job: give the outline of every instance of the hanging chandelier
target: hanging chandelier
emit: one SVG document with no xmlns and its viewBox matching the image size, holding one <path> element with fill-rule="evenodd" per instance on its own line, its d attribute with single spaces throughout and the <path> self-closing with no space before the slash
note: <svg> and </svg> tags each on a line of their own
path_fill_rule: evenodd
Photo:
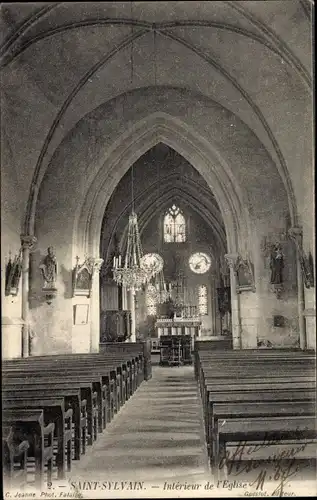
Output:
<svg viewBox="0 0 317 500">
<path fill-rule="evenodd" d="M 114 257 L 113 268 L 113 278 L 119 286 L 120 285 L 133 292 L 141 289 L 152 277 L 152 276 L 146 268 L 142 267 L 142 260 L 143 254 L 139 232 L 138 225 L 137 214 L 133 210 L 129 217 L 129 221 L 127 243 L 124 262 L 122 260 L 121 255 Z"/>
<path fill-rule="evenodd" d="M 148 286 L 148 294 L 156 303 L 161 304 L 167 301 L 171 296 L 171 284 L 166 284 L 164 277 L 163 271 L 161 269 L 154 277 L 150 282 Z"/>
<path fill-rule="evenodd" d="M 140 236 L 139 232 L 137 215 L 134 210 L 134 176 L 133 165 L 132 163 L 131 172 L 131 176 L 132 204 L 131 202 L 132 209 L 129 217 L 127 243 L 123 260 L 120 255 L 114 257 L 113 266 L 113 280 L 119 285 L 134 293 L 139 290 L 151 279 L 152 275 L 147 268 L 142 267 L 142 260 L 143 254 Z M 133 88 L 133 41 L 131 44 L 131 77 L 130 84 Z M 131 3 L 131 19 L 132 17 L 132 1 Z M 131 34 L 133 34 L 133 25 L 131 28 Z"/>
</svg>

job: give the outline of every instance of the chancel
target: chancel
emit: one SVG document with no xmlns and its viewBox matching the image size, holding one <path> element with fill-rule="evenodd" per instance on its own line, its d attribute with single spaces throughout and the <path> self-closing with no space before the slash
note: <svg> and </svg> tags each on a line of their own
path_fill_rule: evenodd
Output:
<svg viewBox="0 0 317 500">
<path fill-rule="evenodd" d="M 230 489 L 239 496 L 295 496 L 316 494 L 316 410 L 315 235 L 313 145 L 313 87 L 312 32 L 315 6 L 311 0 L 192 1 L 188 2 L 3 2 L 0 11 L 2 37 L 0 55 L 1 87 L 2 404 L 4 483 L 5 497 L 51 498 L 60 491 L 70 498 L 130 498 L 134 488 L 142 499 L 164 497 L 169 490 L 181 499 L 193 488 L 199 497 L 220 498 Z"/>
</svg>

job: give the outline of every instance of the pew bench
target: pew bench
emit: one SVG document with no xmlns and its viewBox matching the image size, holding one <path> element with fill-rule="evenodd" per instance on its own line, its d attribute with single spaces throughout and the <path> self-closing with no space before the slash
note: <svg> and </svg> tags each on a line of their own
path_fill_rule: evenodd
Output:
<svg viewBox="0 0 317 500">
<path fill-rule="evenodd" d="M 203 407 L 207 409 L 210 391 L 218 392 L 231 391 L 249 391 L 256 392 L 260 389 L 271 388 L 272 391 L 290 387 L 293 389 L 315 389 L 316 385 L 315 379 L 310 377 L 303 377 L 299 378 L 290 376 L 285 378 L 279 377 L 265 377 L 263 374 L 262 377 L 255 378 L 251 376 L 242 378 L 238 377 L 232 378 L 218 378 L 218 379 L 206 377 L 201 388 L 201 395 Z"/>
<path fill-rule="evenodd" d="M 2 447 L 3 469 L 3 477 L 6 489 L 9 490 L 14 486 L 16 488 L 22 489 L 26 486 L 27 480 L 27 456 L 30 445 L 28 440 L 21 440 L 14 430 L 11 426 L 3 426 L 2 431 Z"/>
<path fill-rule="evenodd" d="M 99 411 L 97 401 L 97 393 L 93 391 L 91 379 L 89 378 L 85 380 L 85 377 L 75 378 L 71 376 L 63 375 L 47 375 L 47 373 L 40 373 L 34 372 L 30 374 L 26 373 L 19 376 L 16 374 L 3 376 L 3 385 L 7 388 L 14 386 L 22 385 L 26 387 L 34 385 L 37 387 L 44 385 L 46 388 L 51 386 L 55 383 L 61 383 L 68 384 L 69 387 L 75 389 L 80 389 L 81 393 L 81 405 L 83 408 L 83 402 L 84 400 L 87 419 L 87 423 L 85 433 L 89 446 L 97 436 L 97 432 L 96 423 Z"/>
<path fill-rule="evenodd" d="M 279 446 L 281 450 L 285 445 L 283 457 L 288 458 L 287 449 L 290 443 L 293 448 L 298 448 L 301 444 L 305 449 L 307 445 L 314 444 L 310 449 L 310 458 L 316 458 L 316 421 L 315 417 L 307 416 L 288 416 L 287 419 L 283 417 L 262 418 L 258 417 L 246 418 L 219 419 L 215 433 L 215 447 L 218 451 L 215 455 L 213 465 L 216 474 L 227 473 L 228 465 L 233 462 L 236 454 L 230 454 L 228 451 L 230 444 L 236 446 L 236 445 L 248 448 L 251 444 L 262 445 L 261 448 L 272 455 L 272 446 L 274 449 L 274 443 Z M 246 453 L 243 458 L 251 460 L 255 457 L 250 453 Z M 259 454 L 255 460 L 260 460 Z M 267 457 L 262 455 L 262 460 Z M 269 444 L 272 443 L 271 451 Z"/>
<path fill-rule="evenodd" d="M 100 433 L 104 429 L 106 421 L 105 417 L 107 404 L 112 409 L 111 416 L 120 408 L 121 402 L 120 396 L 121 388 L 121 375 L 117 373 L 117 366 L 109 366 L 99 369 L 95 366 L 86 365 L 78 366 L 69 366 L 66 364 L 58 367 L 55 363 L 51 364 L 49 361 L 40 363 L 32 361 L 22 367 L 20 366 L 6 367 L 3 371 L 5 376 L 11 376 L 17 373 L 29 378 L 46 377 L 49 370 L 52 376 L 63 378 L 72 376 L 78 378 L 78 380 L 84 380 L 93 383 L 94 392 L 97 392 L 97 396 L 99 411 L 99 415 L 98 424 Z"/>
<path fill-rule="evenodd" d="M 35 461 L 35 484 L 38 489 L 43 489 L 45 472 L 45 463 L 47 466 L 47 481 L 51 483 L 53 468 L 53 442 L 55 425 L 52 421 L 45 426 L 44 419 L 43 410 L 39 409 L 31 409 L 20 408 L 16 409 L 3 409 L 2 414 L 2 421 L 5 427 L 11 426 L 15 435 L 21 436 L 21 441 L 27 440 L 30 446 L 28 450 L 28 458 L 33 457 Z"/>
<path fill-rule="evenodd" d="M 245 403 L 257 404 L 261 405 L 264 403 L 272 403 L 278 405 L 282 403 L 284 405 L 296 404 L 309 403 L 312 407 L 316 401 L 316 391 L 314 390 L 299 391 L 295 390 L 281 390 L 277 391 L 267 390 L 262 390 L 255 392 L 240 392 L 242 391 L 226 392 L 224 388 L 224 392 L 209 392 L 209 401 L 208 408 L 204 416 L 205 420 L 205 429 L 208 455 L 211 455 L 213 421 L 214 407 L 216 405 L 230 405 L 237 404 L 242 405 Z"/>
<path fill-rule="evenodd" d="M 57 471 L 57 478 L 65 479 L 66 464 L 69 471 L 71 468 L 72 436 L 72 419 L 73 409 L 65 410 L 65 403 L 63 397 L 50 396 L 46 393 L 44 398 L 39 397 L 35 398 L 27 395 L 22 395 L 18 393 L 14 393 L 3 400 L 3 410 L 16 410 L 25 408 L 30 410 L 39 408 L 43 410 L 44 420 L 46 424 L 50 422 L 54 423 L 55 429 L 54 435 L 57 445 L 56 461 Z"/>
<path fill-rule="evenodd" d="M 2 391 L 3 400 L 9 399 L 12 394 L 24 397 L 36 398 L 55 397 L 63 397 L 65 402 L 65 410 L 71 409 L 73 413 L 72 421 L 74 434 L 73 442 L 74 454 L 72 459 L 79 460 L 81 453 L 85 454 L 85 448 L 87 421 L 86 407 L 87 403 L 81 396 L 80 389 L 73 388 L 62 382 L 63 383 L 47 384 L 29 384 L 26 386 L 22 384 L 14 384 L 5 386 Z M 69 426 L 65 425 L 65 429 Z"/>
<path fill-rule="evenodd" d="M 211 460 L 217 462 L 217 458 L 219 451 L 217 447 L 219 440 L 217 434 L 219 430 L 218 420 L 226 421 L 241 419 L 246 419 L 254 417 L 258 418 L 262 418 L 263 424 L 265 429 L 265 422 L 267 418 L 273 419 L 277 417 L 300 417 L 313 416 L 315 413 L 314 403 L 305 401 L 279 402 L 263 402 L 259 400 L 255 402 L 242 402 L 220 403 L 214 403 L 212 407 L 211 419 L 209 423 L 211 440 L 210 446 L 211 454 Z"/>
</svg>

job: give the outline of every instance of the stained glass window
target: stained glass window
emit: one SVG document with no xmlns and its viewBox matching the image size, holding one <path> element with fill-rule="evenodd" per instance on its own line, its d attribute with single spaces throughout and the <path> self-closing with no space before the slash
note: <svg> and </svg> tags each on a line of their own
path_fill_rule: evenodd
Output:
<svg viewBox="0 0 317 500">
<path fill-rule="evenodd" d="M 207 315 L 208 313 L 208 295 L 207 286 L 205 285 L 200 285 L 198 288 L 198 306 L 199 314 L 202 315 Z"/>
<path fill-rule="evenodd" d="M 147 288 L 146 295 L 146 303 L 147 313 L 149 316 L 153 316 L 157 315 L 157 307 L 155 299 L 152 293 L 151 293 L 153 285 L 149 285 Z"/>
<path fill-rule="evenodd" d="M 165 215 L 164 220 L 164 240 L 166 243 L 177 242 L 186 242 L 186 236 L 185 219 L 180 209 L 174 204 L 169 209 Z"/>
</svg>

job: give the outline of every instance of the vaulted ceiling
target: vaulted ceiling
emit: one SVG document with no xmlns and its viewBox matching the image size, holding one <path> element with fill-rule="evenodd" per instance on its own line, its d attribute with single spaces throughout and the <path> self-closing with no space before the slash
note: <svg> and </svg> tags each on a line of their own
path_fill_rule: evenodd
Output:
<svg viewBox="0 0 317 500">
<path fill-rule="evenodd" d="M 117 96 L 136 89 L 153 87 L 187 89 L 213 101 L 235 115 L 255 134 L 274 162 L 285 186 L 296 186 L 303 174 L 292 166 L 297 162 L 310 165 L 312 60 L 311 36 L 312 24 L 311 2 L 307 0 L 271 1 L 131 2 L 64 2 L 9 3 L 1 5 L 1 30 L 3 37 L 0 49 L 0 62 L 2 86 L 2 139 L 4 147 L 3 160 L 23 192 L 16 204 L 22 212 L 35 201 L 46 171 L 54 164 L 51 160 L 64 139 L 86 115 Z M 210 121 L 215 128 L 217 123 L 211 114 Z M 89 140 L 88 129 L 82 140 Z M 301 140 L 297 140 L 300 129 Z"/>
</svg>

